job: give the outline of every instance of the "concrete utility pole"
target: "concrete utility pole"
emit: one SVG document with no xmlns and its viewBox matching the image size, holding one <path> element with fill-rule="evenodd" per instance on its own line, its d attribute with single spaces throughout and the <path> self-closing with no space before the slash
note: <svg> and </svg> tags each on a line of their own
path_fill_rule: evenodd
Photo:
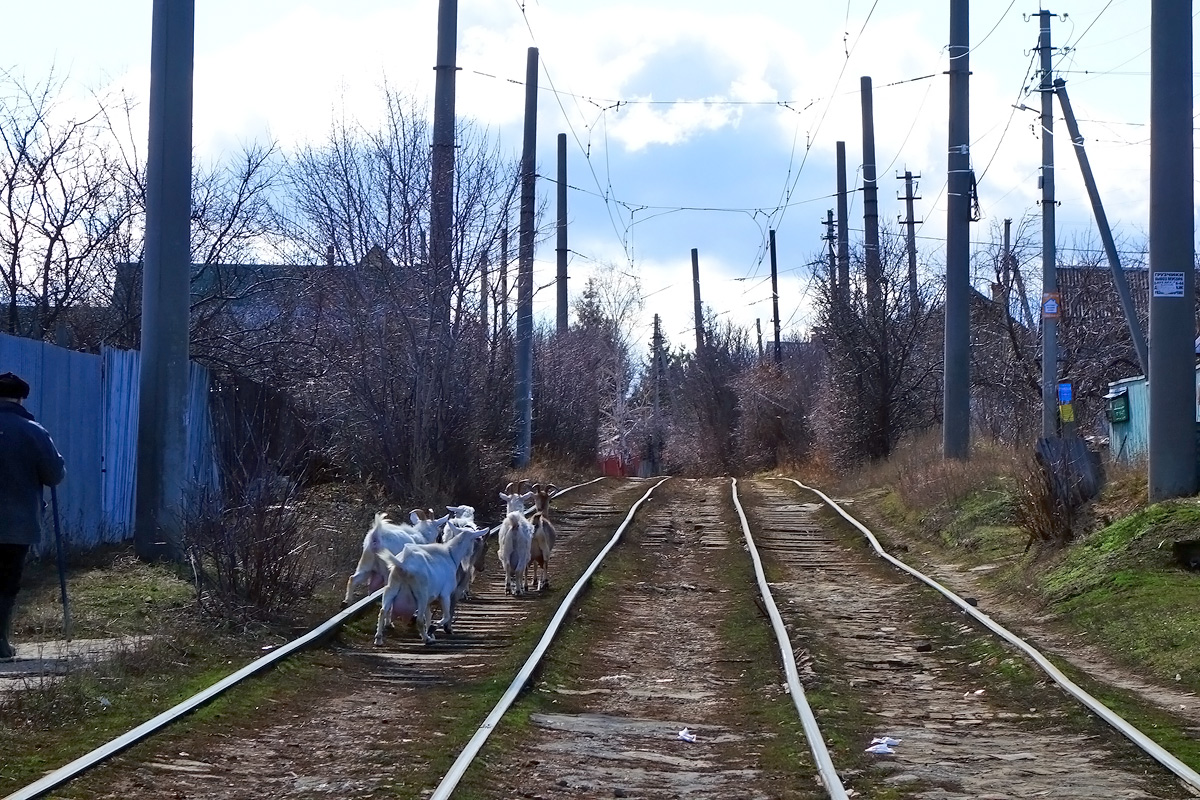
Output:
<svg viewBox="0 0 1200 800">
<path fill-rule="evenodd" d="M 142 323 L 135 503 L 135 551 L 142 560 L 181 559 L 184 524 L 184 490 L 187 472 L 186 412 L 189 365 L 190 243 L 194 30 L 194 0 L 153 0 L 147 167 L 147 184 L 142 309 Z"/>
<path fill-rule="evenodd" d="M 919 221 L 915 220 L 913 200 L 922 199 L 914 194 L 914 178 L 920 179 L 920 175 L 914 176 L 911 171 L 906 170 L 903 176 L 896 176 L 905 181 L 905 193 L 902 198 L 906 204 L 907 217 L 900 222 L 907 227 L 908 275 L 910 302 L 910 315 L 914 319 L 920 315 L 921 307 L 918 286 L 915 230 Z"/>
<path fill-rule="evenodd" d="M 557 139 L 558 154 L 557 208 L 558 212 L 557 237 L 557 333 L 565 333 L 568 329 L 568 280 L 567 267 L 568 245 L 567 218 L 567 138 L 565 133 L 559 133 Z"/>
<path fill-rule="evenodd" d="M 692 248 L 691 255 L 694 290 L 694 310 L 696 345 L 696 356 L 699 357 L 703 349 L 703 322 L 698 261 L 698 249 Z"/>
<path fill-rule="evenodd" d="M 779 299 L 777 279 L 776 239 L 775 230 L 771 229 L 769 232 L 772 296 L 774 320 L 774 362 L 778 365 L 782 363 L 781 340 L 781 324 L 779 312 Z"/>
<path fill-rule="evenodd" d="M 449 347 L 444 337 L 448 337 L 453 279 L 452 239 L 455 156 L 455 101 L 457 22 L 457 0 L 439 0 L 431 159 L 430 260 L 433 276 L 433 311 L 435 320 L 442 330 L 437 347 Z"/>
<path fill-rule="evenodd" d="M 1047 437 L 1056 436 L 1058 429 L 1058 408 L 1057 389 L 1058 365 L 1057 325 L 1062 303 L 1058 290 L 1056 267 L 1054 154 L 1053 147 L 1053 86 L 1051 58 L 1052 54 L 1050 24 L 1052 13 L 1042 9 L 1038 15 L 1041 19 L 1040 26 L 1039 51 L 1042 74 L 1039 89 L 1041 96 L 1042 156 L 1042 238 L 1043 246 L 1042 269 L 1042 309 L 1041 314 L 1043 338 L 1042 390 L 1043 410 L 1042 436 Z"/>
<path fill-rule="evenodd" d="M 944 332 L 943 458 L 965 460 L 970 456 L 970 326 L 969 311 L 970 269 L 969 261 L 970 187 L 969 126 L 969 21 L 967 0 L 951 0 L 950 14 L 948 151 L 946 261 L 946 291 Z"/>
<path fill-rule="evenodd" d="M 849 286 L 849 234 L 847 172 L 845 141 L 837 141 L 836 146 L 838 237 L 837 241 L 838 265 L 838 297 L 843 303 L 848 298 Z"/>
<path fill-rule="evenodd" d="M 1196 493 L 1196 437 L 1194 224 L 1193 62 L 1192 3 L 1173 0 L 1151 0 L 1150 177 L 1150 312 L 1149 389 L 1150 401 L 1148 491 L 1152 502 Z"/>
<path fill-rule="evenodd" d="M 520 232 L 517 289 L 516 361 L 515 400 L 518 432 L 514 465 L 518 468 L 528 467 L 531 458 L 533 335 L 532 314 L 535 192 L 536 182 L 536 143 L 538 60 L 538 49 L 533 47 L 528 49 L 521 182 Z"/>
<path fill-rule="evenodd" d="M 866 284 L 867 315 L 871 325 L 880 325 L 883 319 L 882 280 L 880 261 L 877 186 L 877 172 L 875 158 L 873 115 L 873 97 L 871 77 L 864 76 L 860 79 L 863 141 L 864 246 L 864 276 Z"/>
<path fill-rule="evenodd" d="M 763 359 L 765 354 L 762 336 L 761 322 L 761 318 L 756 318 L 756 324 L 757 338 L 759 361 Z"/>
<path fill-rule="evenodd" d="M 1060 103 L 1081 171 L 1120 301 L 1143 374 L 1149 375 L 1149 366 L 1147 345 L 1121 262 L 1116 247 L 1084 146 L 1084 140 L 1081 134 L 1069 100 L 1064 80 L 1060 78 L 1054 81 L 1055 91 Z"/>
</svg>

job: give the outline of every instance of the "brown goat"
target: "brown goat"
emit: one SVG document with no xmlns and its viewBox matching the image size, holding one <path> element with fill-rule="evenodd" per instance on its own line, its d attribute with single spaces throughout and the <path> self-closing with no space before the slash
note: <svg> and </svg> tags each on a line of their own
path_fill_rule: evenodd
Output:
<svg viewBox="0 0 1200 800">
<path fill-rule="evenodd" d="M 530 523 L 533 529 L 529 564 L 526 577 L 532 579 L 524 581 L 535 590 L 542 590 L 549 586 L 548 564 L 557 536 L 556 528 L 548 517 L 551 495 L 558 490 L 553 484 L 534 483 L 532 487 L 535 510 L 530 519 Z M 528 576 L 528 571 L 532 571 L 532 575 Z"/>
</svg>

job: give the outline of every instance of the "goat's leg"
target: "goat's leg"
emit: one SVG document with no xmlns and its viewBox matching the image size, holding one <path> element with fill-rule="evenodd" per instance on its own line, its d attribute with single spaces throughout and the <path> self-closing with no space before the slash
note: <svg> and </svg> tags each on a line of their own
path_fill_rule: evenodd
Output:
<svg viewBox="0 0 1200 800">
<path fill-rule="evenodd" d="M 437 622 L 447 634 L 452 634 L 452 625 L 454 617 L 455 607 L 453 596 L 453 592 L 441 595 L 440 600 L 443 611 L 441 620 Z"/>
<path fill-rule="evenodd" d="M 386 594 L 382 600 L 377 623 L 377 627 L 374 641 L 374 645 L 379 646 L 383 644 L 384 632 L 384 628 L 390 621 L 393 599 Z"/>
</svg>

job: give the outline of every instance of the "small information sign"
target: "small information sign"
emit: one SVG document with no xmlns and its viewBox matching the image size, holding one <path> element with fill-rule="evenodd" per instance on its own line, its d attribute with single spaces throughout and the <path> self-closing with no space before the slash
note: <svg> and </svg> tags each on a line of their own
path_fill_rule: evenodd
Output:
<svg viewBox="0 0 1200 800">
<path fill-rule="evenodd" d="M 1057 384 L 1058 401 L 1060 405 L 1070 404 L 1072 401 L 1072 384 L 1069 382 L 1061 382 Z"/>
<path fill-rule="evenodd" d="M 1068 403 L 1059 406 L 1061 421 L 1065 423 L 1071 423 L 1075 421 L 1074 418 L 1073 405 Z"/>
<path fill-rule="evenodd" d="M 1153 297 L 1184 297 L 1184 272 L 1153 272 Z"/>
<path fill-rule="evenodd" d="M 1043 319 L 1056 319 L 1060 317 L 1061 313 L 1061 295 L 1057 292 L 1047 292 L 1042 294 L 1041 306 Z"/>
</svg>

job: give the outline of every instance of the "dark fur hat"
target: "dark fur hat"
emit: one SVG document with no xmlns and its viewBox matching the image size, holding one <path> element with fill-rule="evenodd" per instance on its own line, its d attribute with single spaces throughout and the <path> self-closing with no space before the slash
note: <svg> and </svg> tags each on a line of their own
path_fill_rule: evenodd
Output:
<svg viewBox="0 0 1200 800">
<path fill-rule="evenodd" d="M 30 389 L 29 384 L 18 376 L 10 372 L 0 374 L 0 398 L 7 398 L 24 399 L 29 396 Z"/>
</svg>

